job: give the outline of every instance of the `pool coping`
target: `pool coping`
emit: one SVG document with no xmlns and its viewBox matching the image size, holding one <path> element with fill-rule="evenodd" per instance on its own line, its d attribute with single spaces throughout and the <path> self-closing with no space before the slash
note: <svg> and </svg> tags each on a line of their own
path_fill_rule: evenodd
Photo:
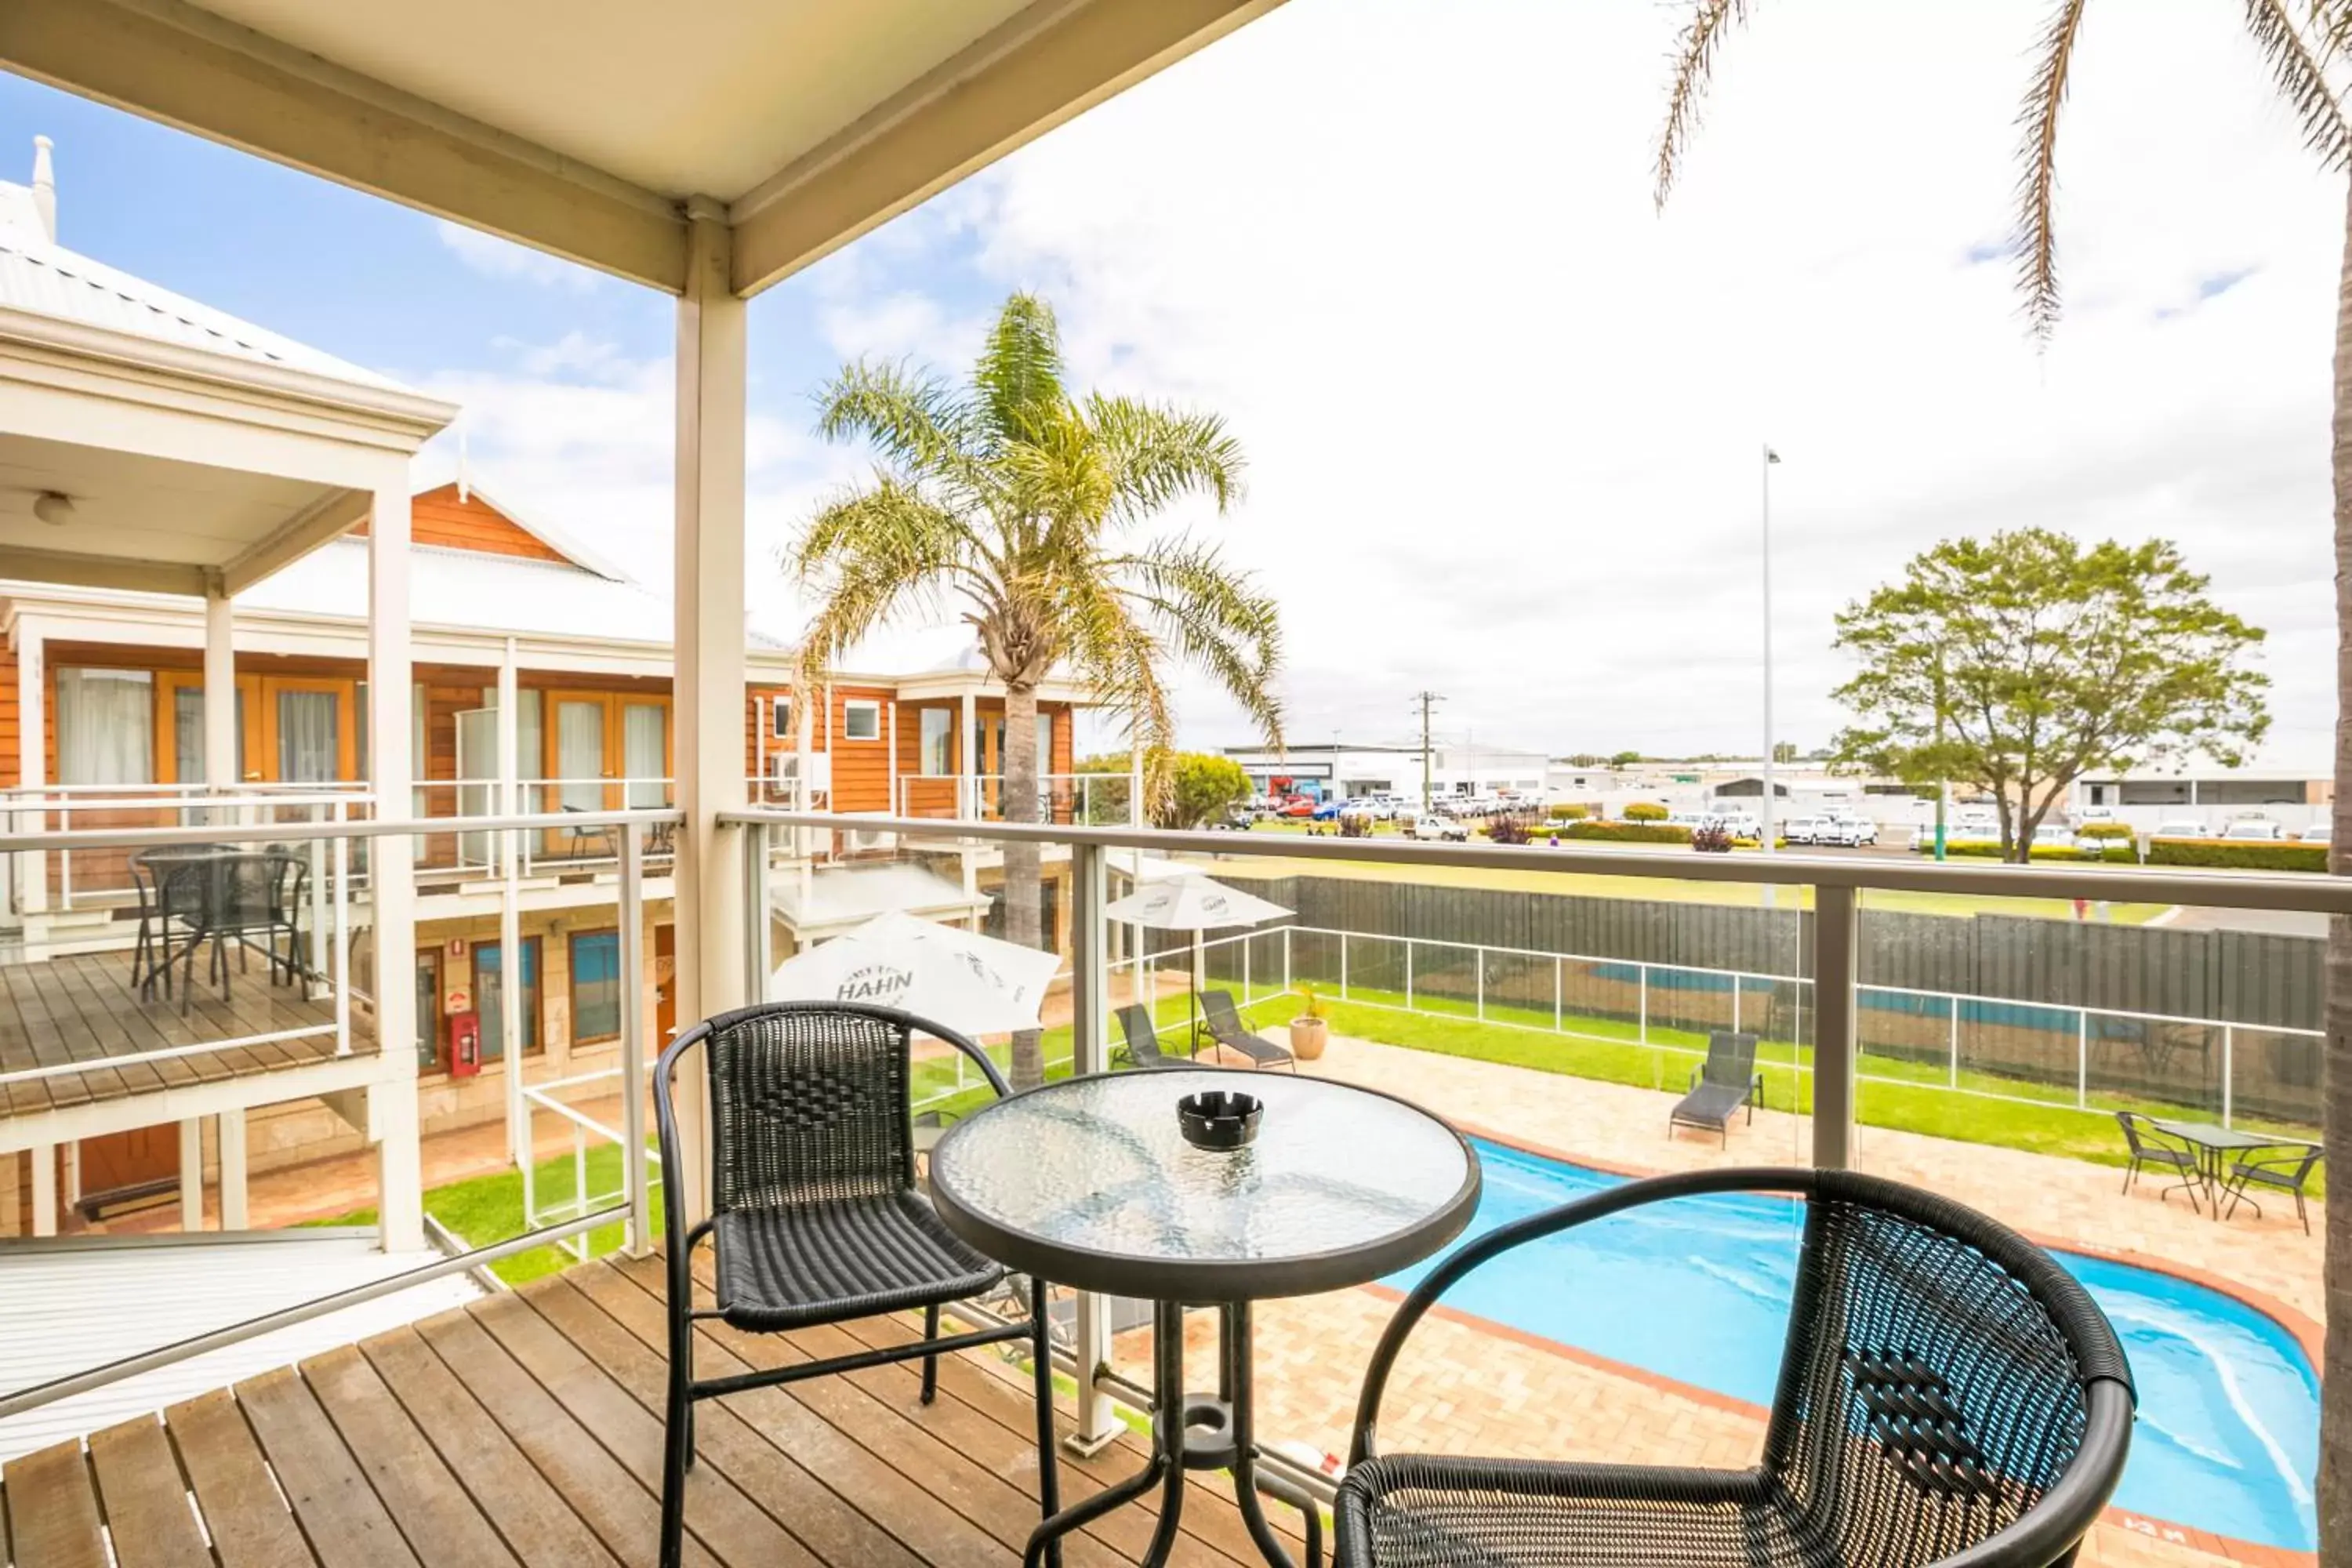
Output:
<svg viewBox="0 0 2352 1568">
<path fill-rule="evenodd" d="M 2315 1321 L 2278 1298 L 2188 1264 L 2028 1230 L 2018 1232 L 2037 1245 L 2160 1273 L 2221 1293 L 2272 1320 L 2298 1343 L 2316 1376 L 2320 1375 L 2325 1331 Z M 1570 1345 L 1440 1302 L 1432 1306 L 1430 1314 L 1714 1410 L 1763 1422 L 1769 1418 L 1769 1408 Z M 2103 1510 L 2102 1522 L 2136 1535 L 2182 1546 L 2252 1568 L 2317 1568 L 2317 1553 L 2230 1537 L 2173 1521 L 2152 1518 L 2110 1505 Z M 1669 1173 L 1570 1152 L 1467 1121 L 1455 1121 L 1461 1132 L 1533 1156 L 1635 1181 Z M 1360 1288 L 1384 1300 L 1400 1303 L 1405 1293 L 1377 1282 Z"/>
</svg>

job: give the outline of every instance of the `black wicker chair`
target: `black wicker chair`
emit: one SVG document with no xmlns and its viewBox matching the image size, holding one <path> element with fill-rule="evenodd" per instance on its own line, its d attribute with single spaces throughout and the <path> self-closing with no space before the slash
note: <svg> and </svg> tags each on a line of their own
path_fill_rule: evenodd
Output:
<svg viewBox="0 0 2352 1568">
<path fill-rule="evenodd" d="M 2194 1211 L 2201 1212 L 2198 1194 L 2204 1182 L 2203 1169 L 2197 1152 L 2182 1142 L 2169 1138 L 2154 1128 L 2146 1117 L 2126 1110 L 2115 1113 L 2126 1142 L 2128 1160 L 2121 1191 L 2127 1194 L 2145 1166 L 2172 1171 L 2179 1177 L 2159 1191 L 2159 1202 L 2168 1201 L 2171 1191 L 2187 1191 Z"/>
<path fill-rule="evenodd" d="M 1007 1271 L 948 1232 L 917 1188 L 909 1107 L 910 1037 L 919 1031 L 969 1055 L 1000 1097 L 1010 1089 L 979 1047 L 955 1032 L 892 1009 L 834 1003 L 783 1003 L 748 1007 L 696 1024 L 663 1050 L 654 1077 L 658 1139 L 665 1193 L 669 1353 L 660 1553 L 663 1568 L 680 1563 L 685 1478 L 694 1460 L 693 1402 L 751 1388 L 921 1357 L 923 1403 L 934 1400 L 939 1354 L 1015 1340 L 1028 1341 L 1034 1365 L 1043 1515 L 1058 1510 L 1049 1327 L 1043 1281 L 1030 1280 L 1027 1321 L 940 1338 L 940 1307 L 996 1289 Z M 691 1370 L 695 1320 L 717 1318 L 741 1331 L 779 1331 L 919 1308 L 927 1313 L 922 1342 L 697 1382 Z M 672 1084 L 679 1058 L 704 1047 L 710 1130 L 711 1216 L 688 1228 L 675 1196 L 684 1192 Z M 714 1245 L 715 1306 L 694 1307 L 691 1249 L 707 1236 Z"/>
<path fill-rule="evenodd" d="M 2068 1563 L 2121 1476 L 2135 1403 L 2127 1365 L 2111 1326 L 2084 1289 L 2045 1253 L 1986 1216 L 1935 1194 L 1854 1173 L 1730 1168 L 1638 1181 L 1498 1228 L 1457 1250 L 1410 1294 L 1379 1343 L 1361 1397 L 1349 1466 L 1337 1500 L 1338 1563 L 1347 1568 L 1563 1568 L 1578 1564 L 1672 1564 L 1675 1568 L 1831 1568 L 1866 1563 L 1875 1568 L 2047 1568 Z M 1667 1198 L 1738 1191 L 1787 1192 L 1808 1200 L 1791 1316 L 1759 1465 L 1742 1470 L 1374 1455 L 1374 1430 L 1385 1382 L 1404 1340 L 1442 1293 L 1477 1266 L 1514 1247 L 1602 1216 Z"/>
</svg>

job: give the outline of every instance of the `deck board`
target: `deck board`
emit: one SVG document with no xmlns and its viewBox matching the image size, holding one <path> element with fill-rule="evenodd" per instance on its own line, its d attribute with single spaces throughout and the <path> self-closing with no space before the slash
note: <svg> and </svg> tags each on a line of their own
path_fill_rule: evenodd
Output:
<svg viewBox="0 0 2352 1568">
<path fill-rule="evenodd" d="M 131 982 L 131 953 L 120 951 L 0 964 L 0 1072 L 87 1062 L 89 1070 L 0 1085 L 0 1117 L 21 1116 L 315 1063 L 332 1056 L 332 1034 L 232 1047 L 155 1062 L 107 1064 L 139 1053 L 296 1028 L 331 1029 L 335 1016 L 331 999 L 311 1000 L 298 984 L 272 985 L 265 964 L 234 976 L 228 999 L 200 981 L 183 1013 L 179 995 L 143 997 Z M 373 1052 L 373 1031 L 364 1016 L 353 1016 L 353 1051 Z"/>
<path fill-rule="evenodd" d="M 655 1561 L 663 1383 L 660 1263 L 598 1263 L 173 1406 L 163 1417 L 128 1425 L 11 1463 L 0 1482 L 0 1515 L 15 1531 L 16 1568 L 103 1568 L 100 1524 L 141 1533 L 121 1567 L 331 1568 L 466 1563 L 498 1568 L 631 1568 Z M 1014 1568 L 1037 1515 L 1037 1463 L 1025 1384 L 981 1352 L 944 1359 L 938 1403 L 919 1405 L 919 1363 L 737 1394 L 701 1407 L 699 1460 L 688 1484 L 687 1562 L 699 1568 Z M 708 1373 L 913 1338 L 911 1320 L 884 1319 L 782 1336 L 746 1335 L 709 1323 L 697 1351 Z M 1227 1493 L 1202 1477 L 1189 1496 L 1174 1563 L 1192 1568 L 1235 1568 L 1258 1562 Z M 1152 1511 L 1140 1507 L 1118 1510 L 1066 1542 L 1070 1568 L 1111 1568 L 1136 1563 L 1151 1533 Z M 1084 1498 L 1141 1463 L 1139 1448 L 1124 1439 L 1091 1461 L 1061 1458 L 1065 1501 Z M 213 1554 L 191 1556 L 190 1493 Z"/>
</svg>

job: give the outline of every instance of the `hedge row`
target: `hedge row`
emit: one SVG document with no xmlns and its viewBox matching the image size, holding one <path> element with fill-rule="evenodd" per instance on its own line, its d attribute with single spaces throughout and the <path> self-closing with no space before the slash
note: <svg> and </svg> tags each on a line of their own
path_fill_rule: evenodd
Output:
<svg viewBox="0 0 2352 1568">
<path fill-rule="evenodd" d="M 2116 822 L 2093 822 L 2083 826 L 2077 831 L 2077 838 L 2132 840 L 2136 836 L 2133 828 L 2126 824 Z"/>
<path fill-rule="evenodd" d="M 2029 853 L 2034 861 L 2135 863 L 2137 858 L 2131 845 L 2112 842 L 2103 847 L 2043 845 L 2034 847 Z M 1948 841 L 1946 851 L 1947 858 L 1999 858 L 2001 851 L 1997 844 L 1979 842 L 1952 843 Z M 1932 844 L 1922 844 L 1921 853 L 1933 855 Z"/>
<path fill-rule="evenodd" d="M 2325 872 L 2326 868 L 2328 846 L 2296 842 L 2250 842 L 2158 838 L 2150 842 L 2147 863 L 2153 865 L 2284 871 Z"/>
<path fill-rule="evenodd" d="M 1548 815 L 1551 819 L 1563 821 L 1581 819 L 1590 816 L 1599 816 L 1596 811 L 1583 804 L 1560 802 L 1550 805 L 1548 809 Z"/>
<path fill-rule="evenodd" d="M 1568 823 L 1562 831 L 1568 838 L 1687 845 L 1691 839 L 1691 831 L 1687 826 L 1651 821 L 1576 820 Z"/>
</svg>

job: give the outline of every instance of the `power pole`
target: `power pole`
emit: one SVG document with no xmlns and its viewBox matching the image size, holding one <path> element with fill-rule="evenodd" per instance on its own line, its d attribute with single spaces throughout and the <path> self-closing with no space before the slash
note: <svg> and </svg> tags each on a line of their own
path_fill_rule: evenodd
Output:
<svg viewBox="0 0 2352 1568">
<path fill-rule="evenodd" d="M 1418 706 L 1421 722 L 1422 785 L 1421 806 L 1423 815 L 1429 811 L 1432 800 L 1431 750 L 1432 712 L 1434 705 L 1445 700 L 1443 696 L 1427 689 L 1412 694 L 1412 701 Z"/>
</svg>

